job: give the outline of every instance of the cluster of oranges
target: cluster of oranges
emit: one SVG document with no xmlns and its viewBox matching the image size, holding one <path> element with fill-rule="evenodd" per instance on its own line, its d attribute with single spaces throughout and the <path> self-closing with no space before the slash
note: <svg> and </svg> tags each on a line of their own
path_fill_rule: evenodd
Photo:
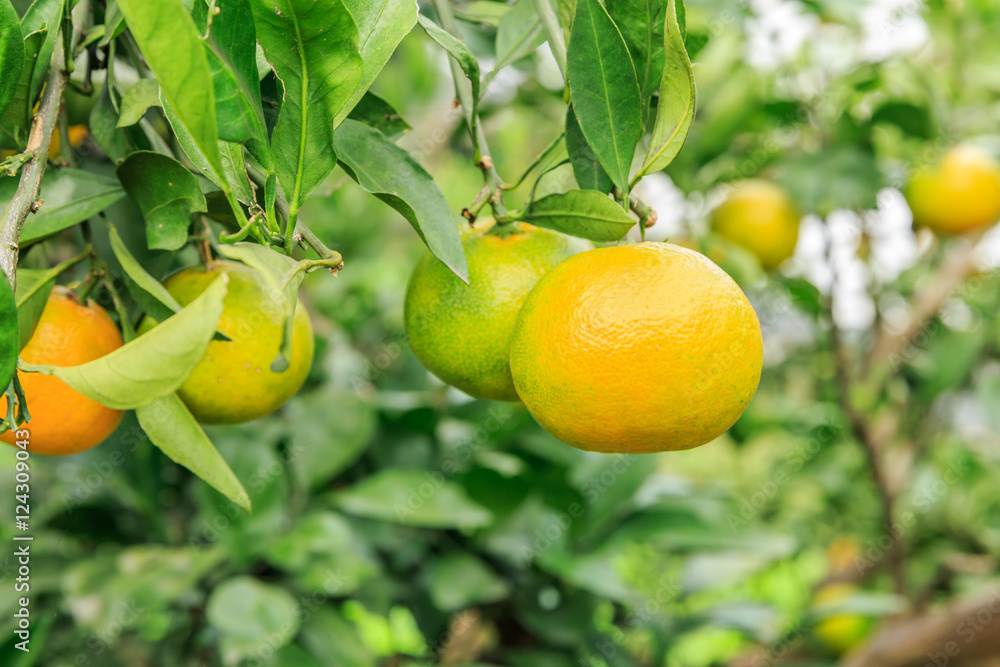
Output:
<svg viewBox="0 0 1000 667">
<path fill-rule="evenodd" d="M 737 420 L 755 393 L 762 367 L 762 337 L 755 311 L 737 284 L 704 255 L 678 245 L 652 242 L 596 249 L 589 243 L 517 222 L 492 229 L 466 231 L 463 243 L 470 267 L 468 285 L 428 254 L 416 267 L 406 294 L 406 330 L 416 356 L 441 379 L 474 396 L 496 400 L 521 400 L 544 428 L 564 442 L 589 451 L 640 453 L 693 448 L 715 439 Z M 274 299 L 262 275 L 246 265 L 218 261 L 208 268 L 188 268 L 168 278 L 164 284 L 181 306 L 193 301 L 222 272 L 230 277 L 219 331 L 231 339 L 214 341 L 178 393 L 199 422 L 230 423 L 251 420 L 275 410 L 301 388 L 314 356 L 312 330 L 306 310 L 298 306 L 293 323 L 293 353 L 290 368 L 281 374 L 269 370 L 282 339 L 282 309 L 264 307 Z M 906 192 L 916 224 L 945 236 L 983 229 L 1000 218 L 1000 164 L 976 148 L 961 145 L 947 152 L 936 166 L 916 173 Z M 715 233 L 753 253 L 765 269 L 775 269 L 795 252 L 800 215 L 785 192 L 773 183 L 755 180 L 736 185 L 711 217 Z M 28 427 L 33 452 L 60 455 L 82 451 L 103 441 L 117 426 L 123 415 L 81 395 L 55 377 L 25 373 L 20 376 L 32 417 Z M 56 287 L 21 358 L 30 363 L 73 366 L 98 358 L 123 345 L 120 332 L 106 312 L 92 301 L 82 302 L 66 289 Z M 148 317 L 140 324 L 140 335 L 157 324 Z M 12 442 L 9 431 L 0 440 Z"/>
<path fill-rule="evenodd" d="M 310 320 L 304 308 L 298 303 L 293 320 L 293 345 L 289 368 L 283 373 L 271 372 L 270 364 L 280 349 L 283 325 L 281 307 L 267 307 L 276 300 L 261 273 L 236 262 L 216 262 L 210 267 L 187 268 L 166 279 L 165 287 L 182 307 L 200 295 L 222 272 L 229 276 L 228 289 L 218 330 L 230 340 L 213 340 L 201 361 L 177 392 L 192 413 L 202 423 L 233 423 L 251 420 L 273 411 L 295 394 L 304 382 L 313 359 L 314 341 Z M 20 378 L 32 420 L 23 428 L 29 431 L 29 449 L 35 453 L 54 455 L 74 454 L 99 444 L 115 430 L 124 415 L 80 394 L 56 377 L 32 373 L 21 373 Z M 57 286 L 50 295 L 35 330 L 19 356 L 29 363 L 68 366 L 83 364 L 110 353 L 123 345 L 121 333 L 106 312 L 90 299 L 84 304 L 71 292 Z M 147 316 L 138 329 L 142 334 L 157 324 Z M 8 430 L 0 439 L 12 444 L 13 433 Z M 6 411 L 6 399 L 0 405 Z"/>
<path fill-rule="evenodd" d="M 442 380 L 475 397 L 497 400 L 521 400 L 542 426 L 561 441 L 589 451 L 639 453 L 688 449 L 707 443 L 728 429 L 744 411 L 758 385 L 762 364 L 762 337 L 755 312 L 736 283 L 704 255 L 670 243 L 649 243 L 593 249 L 557 233 L 515 223 L 501 228 L 468 232 L 463 242 L 470 266 L 469 284 L 463 283 L 429 254 L 415 268 L 406 296 L 405 323 L 412 349 L 425 366 Z M 943 235 L 967 232 L 985 227 L 1000 218 L 1000 164 L 976 148 L 961 145 L 946 153 L 936 167 L 916 173 L 907 191 L 915 224 Z M 765 270 L 775 269 L 792 256 L 798 240 L 800 213 L 782 188 L 768 181 L 752 180 L 736 184 L 712 215 L 712 230 L 720 237 L 751 252 Z"/>
</svg>

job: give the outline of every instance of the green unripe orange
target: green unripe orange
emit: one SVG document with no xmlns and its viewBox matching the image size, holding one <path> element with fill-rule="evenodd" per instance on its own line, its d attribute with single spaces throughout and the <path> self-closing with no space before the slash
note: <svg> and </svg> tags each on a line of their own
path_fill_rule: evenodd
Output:
<svg viewBox="0 0 1000 667">
<path fill-rule="evenodd" d="M 470 232 L 462 240 L 469 267 L 469 284 L 465 284 L 429 252 L 416 266 L 408 286 L 405 301 L 405 326 L 411 347 L 420 361 L 441 380 L 475 397 L 495 400 L 518 401 L 510 373 L 509 356 L 510 341 L 518 313 L 528 293 L 543 275 L 569 256 L 592 247 L 590 243 L 521 223 L 505 235 Z"/>
<path fill-rule="evenodd" d="M 210 269 L 195 267 L 185 269 L 169 277 L 163 284 L 182 307 L 194 300 L 223 272 L 230 278 L 218 328 L 230 341 L 212 340 L 204 357 L 187 378 L 178 393 L 197 420 L 203 423 L 237 423 L 256 419 L 277 409 L 296 393 L 304 382 L 313 360 L 314 342 L 312 329 L 306 309 L 298 302 L 293 319 L 291 360 L 288 369 L 278 374 L 269 368 L 279 352 L 283 326 L 283 301 L 281 296 L 272 292 L 264 277 L 256 270 L 243 264 L 226 261 L 215 261 Z M 157 323 L 147 316 L 138 330 L 143 334 Z"/>
</svg>

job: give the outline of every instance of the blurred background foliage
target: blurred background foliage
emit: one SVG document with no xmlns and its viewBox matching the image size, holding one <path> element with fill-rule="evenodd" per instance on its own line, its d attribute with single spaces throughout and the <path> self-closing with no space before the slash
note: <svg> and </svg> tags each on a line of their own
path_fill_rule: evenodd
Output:
<svg viewBox="0 0 1000 667">
<path fill-rule="evenodd" d="M 302 292 L 317 332 L 317 356 L 306 389 L 277 414 L 243 426 L 211 428 L 210 436 L 253 497 L 250 517 L 146 443 L 131 413 L 111 440 L 79 456 L 33 459 L 32 654 L 13 650 L 13 596 L 1 600 L 2 665 L 265 665 L 307 667 L 498 664 L 519 667 L 724 665 L 760 646 L 767 664 L 833 665 L 839 651 L 905 605 L 889 578 L 879 497 L 838 396 L 828 311 L 853 343 L 906 319 L 908 304 L 962 240 L 943 242 L 913 231 L 900 189 L 912 167 L 931 163 L 950 145 L 969 139 L 996 153 L 1000 118 L 1000 6 L 991 1 L 688 0 L 686 41 L 695 65 L 700 104 L 690 139 L 666 174 L 646 178 L 639 191 L 661 217 L 648 236 L 695 243 L 739 281 L 757 307 L 765 334 L 766 368 L 756 399 L 731 432 L 707 447 L 687 452 L 627 457 L 586 454 L 559 443 L 540 429 L 520 405 L 475 401 L 435 381 L 408 351 L 402 324 L 404 285 L 424 247 L 399 215 L 370 197 L 338 170 L 302 213 L 303 219 L 347 259 L 340 276 L 310 275 Z M 919 339 L 898 353 L 885 393 L 861 386 L 853 398 L 878 423 L 888 420 L 919 456 L 888 459 L 889 475 L 910 475 L 893 529 L 908 545 L 909 596 L 931 606 L 994 581 L 1000 549 L 1000 368 L 1000 281 L 987 270 L 950 297 Z M 413 128 L 400 142 L 431 171 L 457 214 L 482 187 L 466 135 L 452 109 L 453 90 L 443 53 L 415 31 L 404 42 L 374 87 Z M 565 118 L 558 69 L 544 46 L 496 76 L 481 108 L 500 173 L 511 182 L 560 131 Z M 750 177 L 780 180 L 807 213 L 796 256 L 778 273 L 766 276 L 751 255 L 709 234 L 705 220 L 732 181 Z M 468 45 L 489 64 L 504 2 L 469 2 L 457 6 Z M 90 225 L 100 246 L 110 220 L 121 230 L 143 228 L 137 208 L 124 200 Z M 72 254 L 78 230 L 38 246 L 24 262 L 45 265 Z M 0 515 L 12 517 L 14 451 L 0 451 Z M 129 244 L 158 276 L 198 260 L 193 252 L 172 258 Z M 816 601 L 816 590 L 837 578 L 854 582 L 832 607 Z M 81 166 L 110 173 L 112 166 L 92 143 L 80 148 Z M 562 167 L 541 180 L 539 191 L 573 187 Z M 16 566 L 8 548 L 0 559 L 0 578 L 11 588 Z M 528 186 L 510 195 L 515 207 Z"/>
</svg>

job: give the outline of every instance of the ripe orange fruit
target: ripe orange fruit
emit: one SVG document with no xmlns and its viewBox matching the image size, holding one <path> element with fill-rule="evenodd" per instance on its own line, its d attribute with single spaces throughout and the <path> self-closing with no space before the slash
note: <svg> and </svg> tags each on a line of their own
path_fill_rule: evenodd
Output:
<svg viewBox="0 0 1000 667">
<path fill-rule="evenodd" d="M 758 258 L 763 268 L 770 270 L 776 268 L 794 254 L 798 238 L 800 214 L 783 189 L 774 183 L 761 180 L 747 180 L 735 185 L 724 202 L 712 212 L 712 228 L 722 237 L 749 250 Z"/>
<path fill-rule="evenodd" d="M 587 242 L 521 223 L 506 230 L 507 235 L 472 232 L 465 235 L 463 244 L 469 267 L 469 284 L 465 284 L 429 252 L 418 264 L 410 279 L 405 299 L 405 326 L 411 347 L 420 361 L 440 379 L 475 397 L 496 400 L 517 401 L 509 366 L 510 339 L 518 313 L 528 293 L 543 275 L 565 259 L 592 246 Z"/>
<path fill-rule="evenodd" d="M 743 412 L 758 386 L 762 365 L 762 338 L 756 314 L 740 288 L 725 272 L 699 253 L 668 243 L 641 243 L 636 245 L 602 248 L 571 257 L 543 277 L 529 295 L 518 318 L 511 345 L 511 369 L 517 393 L 538 422 L 555 437 L 581 449 L 603 452 L 642 453 L 687 449 L 703 445 L 726 431 Z"/>
<path fill-rule="evenodd" d="M 959 145 L 946 152 L 938 165 L 933 168 L 918 171 L 912 178 L 906 190 L 906 197 L 913 213 L 913 225 L 926 227 L 937 233 L 945 235 L 961 234 L 993 224 L 1000 218 L 1000 164 L 990 155 L 978 148 L 970 145 Z"/>
<path fill-rule="evenodd" d="M 205 423 L 240 423 L 264 416 L 281 406 L 299 390 L 305 380 L 313 360 L 314 348 L 313 330 L 307 312 L 299 301 L 293 318 L 292 353 L 289 368 L 281 373 L 271 371 L 269 367 L 278 354 L 282 338 L 283 300 L 280 295 L 273 295 L 263 276 L 256 270 L 243 264 L 229 261 L 216 261 L 211 268 L 195 267 L 182 270 L 167 279 L 163 284 L 182 307 L 194 300 L 222 273 L 228 274 L 229 282 L 218 330 L 229 337 L 230 341 L 212 340 L 204 357 L 187 378 L 177 393 L 198 421 Z M 138 330 L 143 334 L 156 325 L 155 321 L 147 316 Z"/>
<path fill-rule="evenodd" d="M 32 419 L 21 428 L 30 432 L 28 449 L 33 453 L 51 455 L 69 455 L 91 448 L 104 440 L 115 430 L 124 413 L 106 407 L 74 390 L 58 378 L 37 373 L 20 373 L 19 377 Z M 123 340 L 115 324 L 103 309 L 92 301 L 82 305 L 72 292 L 57 286 L 50 295 L 34 332 L 21 352 L 21 357 L 28 363 L 62 366 L 75 366 L 97 359 L 122 346 Z M 0 440 L 12 445 L 15 440 L 14 433 L 9 431 L 0 436 Z M 6 414 L 6 399 L 0 398 L 2 409 Z"/>
</svg>

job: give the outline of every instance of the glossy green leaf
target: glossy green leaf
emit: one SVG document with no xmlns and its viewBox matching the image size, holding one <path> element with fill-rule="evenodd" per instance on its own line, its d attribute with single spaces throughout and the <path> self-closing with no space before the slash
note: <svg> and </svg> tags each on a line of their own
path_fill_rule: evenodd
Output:
<svg viewBox="0 0 1000 667">
<path fill-rule="evenodd" d="M 0 8 L 0 71 L 4 72 L 0 80 L 0 118 L 4 115 L 15 96 L 25 62 L 25 46 L 18 15 L 10 3 L 1 3 Z"/>
<path fill-rule="evenodd" d="M 432 560 L 428 575 L 431 598 L 438 610 L 445 612 L 454 612 L 476 604 L 490 604 L 506 598 L 510 592 L 510 587 L 507 582 L 494 572 L 480 559 L 469 553 L 455 553 Z"/>
<path fill-rule="evenodd" d="M 123 268 L 132 295 L 147 314 L 160 321 L 164 320 L 181 310 L 181 306 L 160 282 L 151 276 L 128 249 L 114 225 L 108 225 L 111 249 Z"/>
<path fill-rule="evenodd" d="M 247 512 L 252 511 L 250 498 L 238 479 L 176 393 L 156 398 L 152 403 L 136 408 L 136 417 L 152 443 L 167 455 L 170 459 L 189 470 Z"/>
<path fill-rule="evenodd" d="M 129 197 L 139 205 L 146 222 L 148 248 L 175 250 L 186 244 L 192 213 L 207 211 L 207 204 L 196 177 L 173 158 L 157 153 L 141 151 L 132 154 L 118 166 L 116 173 Z"/>
<path fill-rule="evenodd" d="M 510 5 L 502 2 L 495 2 L 488 0 L 474 0 L 455 5 L 454 12 L 456 17 L 471 23 L 483 24 L 498 27 L 502 19 L 510 10 Z"/>
<path fill-rule="evenodd" d="M 256 200 L 246 172 L 244 155 L 242 145 L 221 141 L 217 143 L 217 154 L 220 160 L 219 164 L 212 164 L 183 125 L 181 125 L 176 112 L 166 99 L 161 96 L 161 102 L 164 113 L 174 130 L 177 141 L 186 156 L 194 167 L 225 192 L 232 191 L 239 200 L 249 205 Z"/>
<path fill-rule="evenodd" d="M 19 335 L 18 311 L 14 293 L 4 273 L 0 270 L 0 315 L 0 388 L 0 392 L 5 391 L 10 383 L 16 369 L 19 350 Z"/>
<path fill-rule="evenodd" d="M 121 111 L 116 127 L 124 127 L 136 124 L 140 121 L 148 109 L 155 106 L 159 106 L 159 85 L 154 79 L 142 79 L 126 91 L 122 98 L 120 107 Z"/>
<path fill-rule="evenodd" d="M 494 72 L 531 54 L 546 40 L 535 5 L 535 0 L 517 0 L 500 22 L 497 31 L 495 49 L 496 50 Z"/>
<path fill-rule="evenodd" d="M 221 161 L 218 151 L 218 135 L 212 79 L 204 47 L 193 20 L 181 0 L 117 0 L 121 12 L 147 63 L 159 82 L 162 98 L 168 102 L 176 114 L 174 119 L 182 125 L 211 165 L 221 173 Z"/>
<path fill-rule="evenodd" d="M 220 140 L 246 145 L 266 170 L 273 169 L 273 161 L 263 114 L 256 57 L 257 42 L 253 16 L 249 0 L 215 0 L 216 11 L 208 26 L 198 26 L 202 32 L 207 32 L 206 47 L 213 81 Z"/>
<path fill-rule="evenodd" d="M 252 0 L 258 40 L 284 87 L 284 99 L 270 140 L 278 178 L 285 193 L 293 219 L 306 198 L 331 172 L 336 165 L 332 135 L 335 120 L 351 98 L 362 76 L 363 66 L 358 50 L 358 31 L 354 21 L 342 0 L 317 3 L 310 0 Z"/>
<path fill-rule="evenodd" d="M 368 125 L 378 130 L 391 139 L 395 139 L 413 128 L 406 122 L 390 104 L 380 97 L 368 91 L 350 113 L 348 118 Z"/>
<path fill-rule="evenodd" d="M 455 220 L 445 199 L 429 174 L 406 152 L 376 130 L 356 121 L 346 120 L 335 134 L 338 157 L 345 169 L 363 188 L 394 208 L 403 215 L 420 235 L 429 249 L 463 280 L 468 281 L 468 268 Z M 393 169 L 386 169 L 384 165 L 393 165 Z"/>
<path fill-rule="evenodd" d="M 655 90 L 660 86 L 665 63 L 664 46 L 664 0 L 608 0 L 605 4 L 608 12 L 620 30 L 629 50 L 636 70 L 641 96 L 645 106 Z"/>
<path fill-rule="evenodd" d="M 411 0 L 345 0 L 345 4 L 354 19 L 358 31 L 360 56 L 363 64 L 363 73 L 353 93 L 335 117 L 334 128 L 338 127 L 349 114 L 367 95 L 367 91 L 390 58 L 400 42 L 417 23 L 417 4 Z"/>
<path fill-rule="evenodd" d="M 20 364 L 23 370 L 56 376 L 81 393 L 111 408 L 122 410 L 138 408 L 175 392 L 202 358 L 215 332 L 222 310 L 228 280 L 224 275 L 215 281 L 196 299 L 186 307 L 151 330 L 109 354 L 87 363 L 71 367 L 59 367 L 48 365 Z"/>
<path fill-rule="evenodd" d="M 283 334 L 278 356 L 271 362 L 270 369 L 274 372 L 284 372 L 289 367 L 292 351 L 292 337 L 293 318 L 298 298 L 298 290 L 305 275 L 305 271 L 296 271 L 299 263 L 284 254 L 255 243 L 238 243 L 231 245 L 221 245 L 218 251 L 227 258 L 239 261 L 259 271 L 273 292 L 280 295 L 283 303 Z"/>
<path fill-rule="evenodd" d="M 640 91 L 631 57 L 622 35 L 602 5 L 596 0 L 578 0 L 568 48 L 567 75 L 574 111 L 584 136 L 614 184 L 623 191 L 628 191 L 630 170 L 636 147 L 643 133 Z"/>
<path fill-rule="evenodd" d="M 23 48 L 24 52 L 24 62 L 11 100 L 3 117 L 4 123 L 10 123 L 13 127 L 23 130 L 27 130 L 30 120 L 34 103 L 29 97 L 32 73 L 39 58 L 39 54 L 48 31 L 43 29 L 25 33 L 26 25 L 22 22 L 21 29 L 24 34 Z"/>
<path fill-rule="evenodd" d="M 280 587 L 264 583 L 250 576 L 239 576 L 227 580 L 214 588 L 207 602 L 206 617 L 209 625 L 218 633 L 223 663 L 229 665 L 242 664 L 245 659 L 272 653 L 292 640 L 298 631 L 302 616 L 299 606 L 292 594 Z"/>
<path fill-rule="evenodd" d="M 456 88 L 458 97 L 465 113 L 466 121 L 475 137 L 481 84 L 479 63 L 475 56 L 469 48 L 455 37 L 422 15 L 417 18 L 421 26 L 430 38 L 449 53 L 464 73 L 468 81 L 468 86 L 459 84 L 456 78 Z"/>
<path fill-rule="evenodd" d="M 591 190 L 575 190 L 560 194 L 554 194 L 533 202 L 528 208 L 523 219 L 531 224 L 598 242 L 613 242 L 623 238 L 637 222 L 621 206 L 604 194 Z"/>
<path fill-rule="evenodd" d="M 102 48 L 108 45 L 114 39 L 124 32 L 126 28 L 124 17 L 118 5 L 116 0 L 109 0 L 105 14 L 105 31 L 97 45 Z"/>
<path fill-rule="evenodd" d="M 30 119 L 35 103 L 41 94 L 47 78 L 51 59 L 60 38 L 60 25 L 66 0 L 35 0 L 25 13 L 21 22 L 21 28 L 22 34 L 27 35 L 40 30 L 45 30 L 45 35 L 35 58 L 35 64 L 31 71 L 30 83 L 27 100 L 28 106 L 26 111 Z"/>
<path fill-rule="evenodd" d="M 451 528 L 470 529 L 488 525 L 492 520 L 492 514 L 485 508 L 470 499 L 460 485 L 437 474 L 415 469 L 386 468 L 333 495 L 334 503 L 348 513 L 372 519 L 408 525 L 438 528 Z"/>
<path fill-rule="evenodd" d="M 105 81 L 90 113 L 89 120 L 92 138 L 111 159 L 117 162 L 139 149 L 127 129 L 118 127 L 119 113 L 116 107 L 108 81 Z"/>
<path fill-rule="evenodd" d="M 30 338 L 44 309 L 49 295 L 55 284 L 59 271 L 55 269 L 42 270 L 22 268 L 18 270 L 16 297 L 18 312 L 19 336 L 19 350 L 25 346 Z"/>
<path fill-rule="evenodd" d="M 670 164 L 684 145 L 695 115 L 697 97 L 693 72 L 677 20 L 677 7 L 680 0 L 666 0 L 666 17 L 664 29 L 665 63 L 662 74 L 656 119 L 653 127 L 650 145 L 635 180 L 646 174 L 662 170 Z"/>
<path fill-rule="evenodd" d="M 22 229 L 20 243 L 23 248 L 45 239 L 63 230 L 78 224 L 98 214 L 126 195 L 117 180 L 81 169 L 61 168 L 46 171 L 40 187 L 40 196 L 44 202 L 38 212 L 28 217 Z M 0 185 L 0 197 L 7 199 L 12 196 L 17 183 L 16 179 L 5 179 Z"/>
<path fill-rule="evenodd" d="M 565 139 L 566 147 L 578 185 L 582 189 L 596 190 L 605 194 L 609 193 L 612 185 L 611 180 L 597 158 L 584 136 L 571 106 L 567 110 Z"/>
</svg>

